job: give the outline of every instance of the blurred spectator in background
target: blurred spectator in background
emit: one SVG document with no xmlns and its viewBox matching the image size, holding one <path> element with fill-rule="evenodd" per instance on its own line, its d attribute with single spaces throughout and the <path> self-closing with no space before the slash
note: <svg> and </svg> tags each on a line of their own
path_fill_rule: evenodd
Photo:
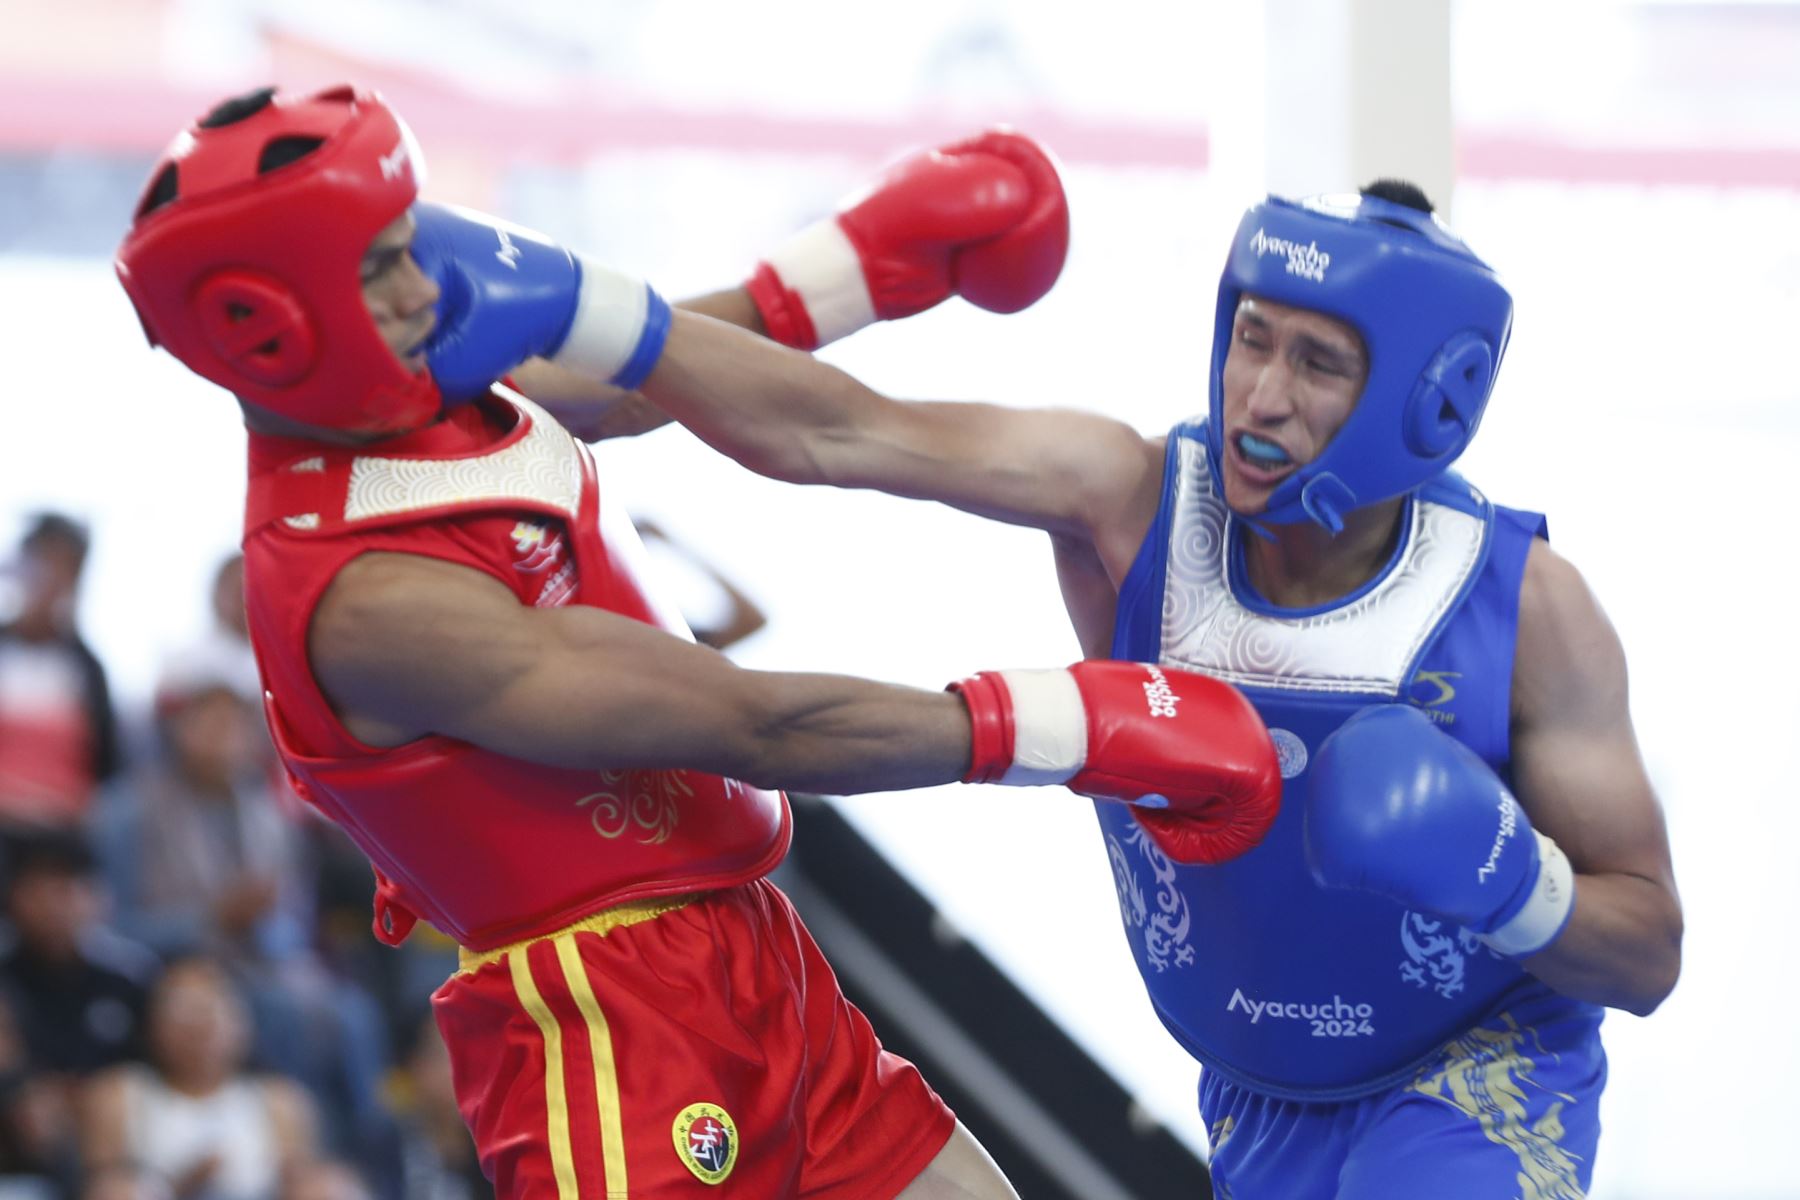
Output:
<svg viewBox="0 0 1800 1200">
<path fill-rule="evenodd" d="M 258 701 L 261 689 L 252 657 L 219 637 L 209 637 L 168 658 L 156 691 L 157 753 L 97 804 L 94 829 L 125 929 L 168 958 L 199 951 L 219 961 L 243 992 L 252 1010 L 252 1045 L 259 1063 L 303 1081 L 325 1107 L 330 1142 L 342 1147 L 354 1137 L 360 1121 L 378 1108 L 379 1081 L 388 1059 L 387 1031 L 375 1003 L 356 985 L 331 973 L 314 950 L 314 872 L 303 828 L 282 800 L 269 766 L 270 749 Z"/>
<path fill-rule="evenodd" d="M 90 1086 L 82 1121 L 82 1158 L 90 1174 L 135 1165 L 163 1178 L 179 1200 L 276 1200 L 285 1174 L 314 1156 L 316 1113 L 306 1093 L 286 1078 L 250 1074 L 245 1068 L 250 1036 L 247 1011 L 223 968 L 209 959 L 194 957 L 171 962 L 151 992 L 146 1027 L 150 1065 L 129 1064 L 99 1074 Z"/>
<path fill-rule="evenodd" d="M 248 633 L 244 596 L 243 555 L 235 550 L 222 559 L 214 571 L 209 598 L 211 622 L 198 641 L 174 656 L 168 666 L 173 674 L 180 674 L 182 660 L 205 665 L 204 670 L 228 682 L 235 692 L 250 703 L 256 712 L 256 727 L 262 731 L 261 701 L 262 687 Z M 272 742 L 259 734 L 255 741 L 258 754 L 279 780 L 286 778 L 276 762 Z"/>
<path fill-rule="evenodd" d="M 698 642 L 722 651 L 765 627 L 766 615 L 733 582 L 685 544 L 670 535 L 655 521 L 639 517 L 635 523 L 661 583 L 666 586 Z"/>
<path fill-rule="evenodd" d="M 322 957 L 338 976 L 351 979 L 373 996 L 385 1021 L 385 1046 L 408 1046 L 412 1039 L 412 1017 L 429 1003 L 430 996 L 458 969 L 457 944 L 431 926 L 421 923 L 401 946 L 389 947 L 371 935 L 371 911 L 375 896 L 375 879 L 368 859 L 336 826 L 321 819 L 308 819 L 307 826 L 317 858 L 318 920 L 315 932 Z"/>
<path fill-rule="evenodd" d="M 174 1194 L 167 1180 L 152 1172 L 134 1165 L 120 1164 L 90 1174 L 84 1179 L 79 1200 L 174 1200 Z"/>
<path fill-rule="evenodd" d="M 148 951 L 124 940 L 101 924 L 105 901 L 92 852 L 79 833 L 47 829 L 15 839 L 10 857 L 5 912 L 11 928 L 10 942 L 0 954 L 0 980 L 12 1002 L 25 1049 L 24 1068 L 28 1075 L 17 1098 L 25 1159 L 37 1169 L 66 1178 L 74 1164 L 76 1109 L 83 1076 L 139 1053 L 147 989 L 158 964 Z"/>
<path fill-rule="evenodd" d="M 285 772 L 276 760 L 273 744 L 266 735 L 262 715 L 262 685 L 249 638 L 244 596 L 243 555 L 235 550 L 223 559 L 214 571 L 209 600 L 212 622 L 199 641 L 175 657 L 212 665 L 204 669 L 229 682 L 233 690 L 253 706 L 258 736 L 254 739 L 257 754 L 282 791 L 284 799 L 298 809 L 301 803 L 285 791 Z"/>
<path fill-rule="evenodd" d="M 482 1174 L 474 1142 L 460 1114 L 452 1083 L 450 1057 L 431 1011 L 417 1012 L 409 1030 L 405 1056 L 392 1078 L 389 1093 L 394 1118 L 392 1139 L 377 1174 L 383 1195 L 400 1200 L 478 1200 L 492 1195 L 493 1189 Z"/>
<path fill-rule="evenodd" d="M 19 609 L 11 621 L 0 626 L 0 838 L 19 827 L 72 826 L 84 816 L 95 788 L 118 770 L 120 758 L 116 725 L 104 669 L 76 630 L 76 602 L 89 544 L 87 529 L 75 520 L 57 513 L 41 513 L 32 520 L 22 540 L 14 568 L 20 591 Z"/>
<path fill-rule="evenodd" d="M 305 949 L 310 918 L 309 884 L 304 868 L 301 839 L 271 790 L 254 663 L 216 640 L 204 640 L 168 658 L 154 694 L 157 754 L 104 796 L 93 817 L 97 839 L 121 914 L 121 927 L 166 956 L 204 948 L 233 964 L 279 960 Z"/>
<path fill-rule="evenodd" d="M 234 551 L 221 561 L 214 575 L 211 598 L 216 630 L 239 641 L 246 651 L 250 651 L 250 646 L 244 596 L 243 555 Z"/>
<path fill-rule="evenodd" d="M 320 1159 L 300 1164 L 288 1173 L 280 1194 L 280 1200 L 373 1200 L 373 1193 L 357 1171 L 348 1164 L 337 1160 Z"/>
<path fill-rule="evenodd" d="M 55 1194 L 50 1178 L 53 1168 L 47 1148 L 54 1143 L 55 1110 L 59 1107 L 53 1095 L 46 1106 L 47 1090 L 41 1080 L 31 1074 L 27 1048 L 10 997 L 0 987 L 0 1197 L 12 1198 Z"/>
</svg>

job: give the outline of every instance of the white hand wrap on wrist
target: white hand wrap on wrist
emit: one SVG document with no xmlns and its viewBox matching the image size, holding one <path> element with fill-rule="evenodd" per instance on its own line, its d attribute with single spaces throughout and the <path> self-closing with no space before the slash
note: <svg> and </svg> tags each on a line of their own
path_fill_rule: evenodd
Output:
<svg viewBox="0 0 1800 1200">
<path fill-rule="evenodd" d="M 651 329 L 653 313 L 660 301 L 646 282 L 599 265 L 578 255 L 581 269 L 581 287 L 576 312 L 562 345 L 550 361 L 606 381 L 634 387 L 648 371 L 633 371 L 637 378 L 620 381 L 619 376 L 641 356 L 647 334 L 666 337 L 666 329 Z"/>
<path fill-rule="evenodd" d="M 1537 952 L 1547 946 L 1560 934 L 1572 911 L 1575 889 L 1574 873 L 1566 856 L 1554 841 L 1539 831 L 1533 830 L 1539 846 L 1540 868 L 1530 896 L 1523 908 L 1501 927 L 1481 937 L 1497 953 L 1517 957 Z"/>
<path fill-rule="evenodd" d="M 1014 735 L 1013 764 L 998 781 L 1003 784 L 1026 786 L 1060 784 L 1073 777 L 1085 764 L 1087 752 L 1087 711 L 1072 673 L 1061 669 L 999 671 L 1010 698 Z"/>
<path fill-rule="evenodd" d="M 820 347 L 874 323 L 877 318 L 857 251 L 835 218 L 827 218 L 805 229 L 765 258 L 784 285 L 800 297 L 815 329 Z"/>
</svg>

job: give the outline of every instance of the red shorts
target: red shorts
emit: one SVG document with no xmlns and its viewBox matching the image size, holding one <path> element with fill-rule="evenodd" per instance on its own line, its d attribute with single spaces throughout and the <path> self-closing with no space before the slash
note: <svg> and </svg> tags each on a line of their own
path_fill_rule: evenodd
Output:
<svg viewBox="0 0 1800 1200">
<path fill-rule="evenodd" d="M 476 957 L 433 996 L 437 1019 L 449 1047 L 459 1107 L 475 1138 L 484 1170 L 503 1200 L 584 1197 L 641 1200 L 681 1197 L 834 1200 L 889 1200 L 917 1176 L 949 1140 L 955 1117 L 909 1062 L 883 1050 L 866 1017 L 843 997 L 833 973 L 784 894 L 762 880 L 690 899 L 620 906 L 554 935 Z"/>
</svg>

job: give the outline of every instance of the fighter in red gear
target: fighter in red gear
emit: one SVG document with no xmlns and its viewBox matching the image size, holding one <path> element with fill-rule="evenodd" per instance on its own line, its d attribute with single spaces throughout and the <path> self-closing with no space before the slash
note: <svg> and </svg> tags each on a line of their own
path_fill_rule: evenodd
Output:
<svg viewBox="0 0 1800 1200">
<path fill-rule="evenodd" d="M 1268 732 L 1234 690 L 1198 675 L 1114 663 L 1012 680 L 980 675 L 956 692 L 922 691 L 842 677 L 745 671 L 685 638 L 682 624 L 641 587 L 630 521 L 602 495 L 590 455 L 538 406 L 489 381 L 533 355 L 623 386 L 689 365 L 670 333 L 703 316 L 671 313 L 656 292 L 517 229 L 415 203 L 421 162 L 400 120 L 373 94 L 345 88 L 293 99 L 264 90 L 226 102 L 182 134 L 155 172 L 117 260 L 150 338 L 238 396 L 250 435 L 251 473 L 245 532 L 247 602 L 273 733 L 300 792 L 349 831 L 377 867 L 377 936 L 396 942 L 422 917 L 461 942 L 464 967 L 435 997 L 463 1112 L 500 1196 L 1012 1197 L 1012 1188 L 911 1066 L 886 1052 L 837 984 L 785 897 L 763 878 L 786 851 L 790 823 L 782 786 L 843 793 L 915 787 L 1004 771 L 1003 783 L 1063 782 L 1195 825 L 1186 853 L 1221 858 L 1273 821 L 1280 788 Z M 939 283 L 907 311 L 950 295 L 958 254 L 1018 234 L 1060 263 L 1062 227 L 1039 193 L 1012 218 L 885 237 L 887 259 L 925 262 Z M 712 297 L 693 307 L 752 324 L 740 304 Z"/>
</svg>

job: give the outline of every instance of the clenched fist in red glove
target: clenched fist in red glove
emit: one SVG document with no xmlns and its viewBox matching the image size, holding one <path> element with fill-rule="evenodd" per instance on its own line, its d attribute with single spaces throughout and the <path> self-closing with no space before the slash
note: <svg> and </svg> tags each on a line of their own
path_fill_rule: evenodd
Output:
<svg viewBox="0 0 1800 1200">
<path fill-rule="evenodd" d="M 811 351 L 875 321 L 915 315 L 956 294 L 989 311 L 1013 313 L 1039 300 L 1056 281 L 1066 256 L 1069 232 L 1068 206 L 1054 162 L 1043 148 L 1017 131 L 999 129 L 902 159 L 834 216 L 803 231 L 759 264 L 747 287 L 773 340 Z"/>
<path fill-rule="evenodd" d="M 1215 863 L 1234 858 L 1258 844 L 1279 813 L 1281 781 L 1276 752 L 1263 721 L 1248 700 L 1232 685 L 1198 673 L 1137 663 L 1086 660 L 1066 670 L 987 671 L 954 685 L 970 708 L 974 748 L 972 766 L 964 781 L 1012 784 L 1064 784 L 1081 795 L 1132 804 L 1134 816 L 1170 858 L 1183 863 Z"/>
</svg>

